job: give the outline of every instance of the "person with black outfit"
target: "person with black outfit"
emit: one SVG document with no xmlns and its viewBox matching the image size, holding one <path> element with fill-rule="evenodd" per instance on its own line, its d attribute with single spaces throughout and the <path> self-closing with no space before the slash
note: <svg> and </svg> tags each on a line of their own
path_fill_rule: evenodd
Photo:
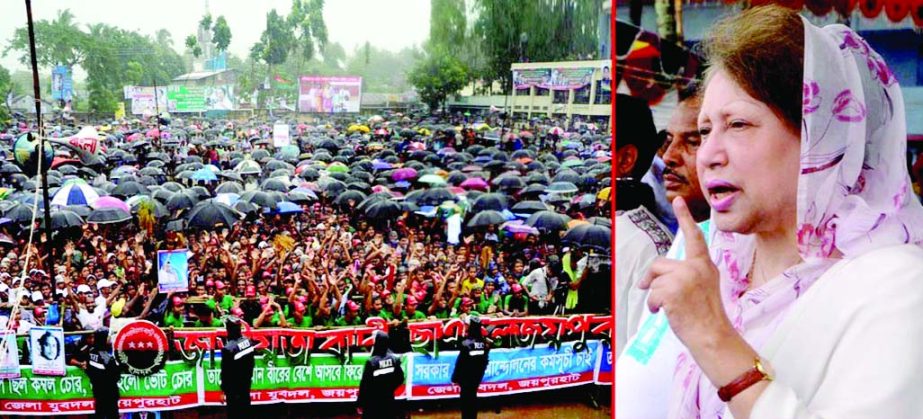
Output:
<svg viewBox="0 0 923 419">
<path fill-rule="evenodd" d="M 91 383 L 95 407 L 94 418 L 119 419 L 119 414 L 118 402 L 121 395 L 118 386 L 121 374 L 117 361 L 111 353 L 111 348 L 108 342 L 109 329 L 104 326 L 94 331 L 92 348 L 89 353 L 88 360 L 85 365 L 86 373 Z"/>
<path fill-rule="evenodd" d="M 221 388 L 224 393 L 227 405 L 227 418 L 245 418 L 250 417 L 250 391 L 254 366 L 254 356 L 255 344 L 248 339 L 242 336 L 241 328 L 242 320 L 235 316 L 229 316 L 225 323 L 227 334 L 227 342 L 221 352 L 222 359 L 221 368 Z"/>
<path fill-rule="evenodd" d="M 461 390 L 461 407 L 463 419 L 476 418 L 478 410 L 477 392 L 486 370 L 489 360 L 489 345 L 484 339 L 482 326 L 479 316 L 472 315 L 469 321 L 467 338 L 462 342 L 460 350 L 452 376 L 452 382 L 460 386 Z"/>
<path fill-rule="evenodd" d="M 404 382 L 405 376 L 401 366 L 401 359 L 390 350 L 390 339 L 387 333 L 380 331 L 376 331 L 372 355 L 366 362 L 360 384 L 358 396 L 358 413 L 365 419 L 374 418 L 393 419 L 401 416 L 394 395 L 397 388 Z"/>
</svg>

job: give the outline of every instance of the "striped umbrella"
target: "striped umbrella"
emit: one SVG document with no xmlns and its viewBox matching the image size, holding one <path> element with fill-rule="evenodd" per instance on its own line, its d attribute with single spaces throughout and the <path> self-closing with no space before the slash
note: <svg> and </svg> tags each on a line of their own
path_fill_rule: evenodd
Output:
<svg viewBox="0 0 923 419">
<path fill-rule="evenodd" d="M 77 205 L 84 205 L 89 206 L 99 199 L 99 195 L 91 186 L 81 179 L 77 178 L 67 181 L 55 194 L 51 201 L 52 205 L 64 206 Z"/>
</svg>

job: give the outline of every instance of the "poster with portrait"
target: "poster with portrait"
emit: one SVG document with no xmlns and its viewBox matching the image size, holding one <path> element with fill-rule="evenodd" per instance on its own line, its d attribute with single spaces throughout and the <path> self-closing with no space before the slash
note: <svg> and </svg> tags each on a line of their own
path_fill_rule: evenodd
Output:
<svg viewBox="0 0 923 419">
<path fill-rule="evenodd" d="M 0 331 L 0 362 L 0 379 L 6 379 L 19 378 L 20 374 L 18 350 L 15 333 L 15 331 L 9 330 Z"/>
<path fill-rule="evenodd" d="M 205 105 L 207 110 L 235 110 L 235 103 L 234 90 L 232 85 L 217 85 L 215 86 L 206 86 L 204 89 L 204 93 Z"/>
<path fill-rule="evenodd" d="M 188 249 L 178 249 L 180 250 L 158 251 L 158 287 L 160 292 L 171 292 L 169 291 L 183 292 L 188 291 Z"/>
<path fill-rule="evenodd" d="M 65 376 L 64 335 L 62 327 L 42 326 L 31 327 L 29 332 L 30 340 L 30 349 L 33 374 L 38 375 L 46 375 Z"/>
<path fill-rule="evenodd" d="M 52 98 L 56 100 L 61 100 L 68 101 L 72 99 L 73 93 L 73 83 L 70 68 L 66 66 L 55 66 L 52 70 Z"/>
</svg>

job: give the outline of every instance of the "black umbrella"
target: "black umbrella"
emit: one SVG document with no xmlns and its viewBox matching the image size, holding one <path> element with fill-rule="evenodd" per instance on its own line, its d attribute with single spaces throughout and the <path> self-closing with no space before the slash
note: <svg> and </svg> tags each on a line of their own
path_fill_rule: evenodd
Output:
<svg viewBox="0 0 923 419">
<path fill-rule="evenodd" d="M 506 189 L 521 189 L 526 186 L 522 179 L 517 176 L 505 176 L 500 178 L 497 183 L 501 188 Z"/>
<path fill-rule="evenodd" d="M 580 180 L 580 175 L 574 170 L 567 169 L 559 172 L 554 176 L 553 181 L 556 182 L 567 182 L 577 184 Z"/>
<path fill-rule="evenodd" d="M 510 211 L 516 214 L 533 214 L 540 211 L 545 211 L 549 210 L 549 207 L 540 201 L 534 200 L 527 200 L 518 203 L 513 206 Z"/>
<path fill-rule="evenodd" d="M 446 201 L 455 201 L 455 195 L 448 189 L 441 187 L 427 189 L 416 202 L 419 205 L 431 205 L 436 206 L 441 204 Z"/>
<path fill-rule="evenodd" d="M 222 226 L 231 226 L 240 220 L 242 214 L 231 207 L 211 199 L 209 199 L 198 204 L 192 209 L 186 218 L 186 226 L 192 229 L 213 229 Z"/>
<path fill-rule="evenodd" d="M 302 192 L 294 191 L 286 194 L 286 200 L 299 204 L 303 204 L 308 203 L 317 199 L 311 196 L 306 193 Z"/>
<path fill-rule="evenodd" d="M 334 204 L 343 207 L 347 206 L 348 203 L 351 199 L 356 205 L 366 199 L 367 196 L 363 193 L 356 190 L 348 190 L 338 195 L 334 201 Z"/>
<path fill-rule="evenodd" d="M 468 227 L 481 227 L 490 225 L 503 224 L 507 219 L 498 211 L 492 210 L 487 210 L 477 213 L 467 224 Z"/>
<path fill-rule="evenodd" d="M 6 218 L 8 218 L 14 222 L 19 223 L 26 223 L 31 222 L 32 218 L 32 207 L 25 205 L 21 203 L 18 203 L 6 210 L 3 215 Z M 42 218 L 40 215 L 35 218 L 39 219 Z"/>
<path fill-rule="evenodd" d="M 248 202 L 262 208 L 276 209 L 279 200 L 272 194 L 268 193 L 265 191 L 247 191 L 240 195 L 240 201 Z"/>
<path fill-rule="evenodd" d="M 91 208 L 87 206 L 81 205 L 68 205 L 63 208 L 74 212 L 80 216 L 85 218 L 85 217 L 89 216 L 91 212 Z"/>
<path fill-rule="evenodd" d="M 472 211 L 476 213 L 479 212 L 489 210 L 501 211 L 509 207 L 507 198 L 505 195 L 497 193 L 488 193 L 483 195 L 482 195 L 473 201 L 472 207 Z"/>
<path fill-rule="evenodd" d="M 127 182 L 121 182 L 111 191 L 111 195 L 114 195 L 124 197 L 132 197 L 138 195 L 145 194 L 149 194 L 149 190 L 143 185 L 138 182 L 129 181 Z"/>
<path fill-rule="evenodd" d="M 197 200 L 191 193 L 186 192 L 177 193 L 172 195 L 166 203 L 166 208 L 170 211 L 176 211 L 184 209 L 192 208 L 196 204 Z"/>
<path fill-rule="evenodd" d="M 612 228 L 612 221 L 610 218 L 602 217 L 591 217 L 586 220 L 591 224 L 604 227 L 610 229 Z"/>
<path fill-rule="evenodd" d="M 533 214 L 526 220 L 526 224 L 537 229 L 541 232 L 544 233 L 566 229 L 568 223 L 571 219 L 565 215 L 553 211 L 543 210 Z"/>
<path fill-rule="evenodd" d="M 68 210 L 52 210 L 51 217 L 51 228 L 55 230 L 81 226 L 84 224 L 84 220 L 78 215 L 72 211 Z M 42 218 L 42 228 L 44 228 L 44 218 Z"/>
<path fill-rule="evenodd" d="M 216 193 L 233 193 L 240 194 L 243 190 L 243 186 L 239 183 L 230 181 L 228 182 L 223 182 L 215 189 Z"/>
<path fill-rule="evenodd" d="M 365 210 L 365 214 L 368 218 L 376 220 L 388 220 L 397 219 L 403 212 L 401 205 L 391 200 L 376 200 L 376 202 L 371 203 Z"/>
<path fill-rule="evenodd" d="M 610 251 L 611 243 L 611 229 L 592 224 L 580 224 L 567 231 L 562 239 L 562 243 L 578 247 L 583 247 L 606 252 Z"/>
<path fill-rule="evenodd" d="M 175 193 L 165 189 L 158 189 L 152 193 L 152 197 L 162 203 L 166 203 Z"/>
<path fill-rule="evenodd" d="M 22 171 L 17 165 L 10 163 L 5 163 L 1 165 L 0 166 L 0 174 L 7 174 L 22 173 Z"/>
<path fill-rule="evenodd" d="M 234 209 L 244 214 L 251 214 L 255 213 L 259 211 L 259 207 L 249 202 L 245 201 L 239 201 L 234 205 Z"/>
<path fill-rule="evenodd" d="M 172 220 L 167 222 L 165 226 L 165 230 L 169 232 L 181 232 L 185 230 L 185 222 L 181 218 L 177 220 Z"/>
<path fill-rule="evenodd" d="M 108 207 L 110 208 L 99 208 L 92 211 L 87 219 L 87 222 L 98 224 L 107 224 L 118 223 L 130 220 L 132 215 L 120 208 Z"/>
<path fill-rule="evenodd" d="M 322 191 L 329 197 L 333 197 L 347 190 L 347 186 L 344 182 L 336 180 L 330 180 L 319 185 Z"/>
<path fill-rule="evenodd" d="M 231 170 L 222 170 L 224 171 L 220 171 L 217 175 L 221 177 L 233 180 L 238 182 L 242 182 L 243 180 L 240 174 Z"/>
</svg>

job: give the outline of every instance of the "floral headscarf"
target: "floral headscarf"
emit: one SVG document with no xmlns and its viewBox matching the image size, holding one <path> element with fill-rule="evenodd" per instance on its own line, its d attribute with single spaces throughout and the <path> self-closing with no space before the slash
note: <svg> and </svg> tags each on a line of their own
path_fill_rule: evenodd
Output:
<svg viewBox="0 0 923 419">
<path fill-rule="evenodd" d="M 923 241 L 923 208 L 913 195 L 906 165 L 906 126 L 903 99 L 896 79 L 881 57 L 854 31 L 844 25 L 832 25 L 820 28 L 803 19 L 805 35 L 800 172 L 797 195 L 797 242 L 802 261 L 758 289 L 747 291 L 749 272 L 754 250 L 754 237 L 713 230 L 710 251 L 720 273 L 722 299 L 731 322 L 749 344 L 759 351 L 800 296 L 840 257 L 851 258 L 876 248 L 906 243 L 919 244 Z M 674 418 L 720 418 L 725 409 L 713 386 L 703 374 L 689 353 L 685 352 L 678 356 L 669 417 Z"/>
</svg>

